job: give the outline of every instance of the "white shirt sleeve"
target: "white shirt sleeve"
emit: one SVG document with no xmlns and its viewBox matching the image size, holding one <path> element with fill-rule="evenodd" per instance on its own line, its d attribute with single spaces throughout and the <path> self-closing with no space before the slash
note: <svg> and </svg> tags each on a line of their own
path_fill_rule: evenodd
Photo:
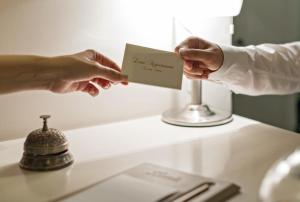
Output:
<svg viewBox="0 0 300 202">
<path fill-rule="evenodd" d="M 237 93 L 251 95 L 276 94 L 290 94 L 300 92 L 300 42 L 296 42 L 281 45 L 269 44 L 264 44 L 257 46 L 238 47 L 230 46 L 219 46 L 222 48 L 224 55 L 224 63 L 220 69 L 209 76 L 209 79 L 219 82 L 226 86 L 234 92 Z"/>
</svg>

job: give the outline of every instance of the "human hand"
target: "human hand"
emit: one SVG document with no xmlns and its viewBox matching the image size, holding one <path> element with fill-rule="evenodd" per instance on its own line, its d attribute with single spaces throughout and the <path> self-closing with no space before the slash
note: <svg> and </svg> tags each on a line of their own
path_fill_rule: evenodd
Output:
<svg viewBox="0 0 300 202">
<path fill-rule="evenodd" d="M 189 37 L 181 43 L 176 47 L 175 52 L 181 56 L 184 60 L 184 73 L 188 79 L 208 79 L 208 75 L 213 72 L 218 70 L 222 66 L 224 58 L 221 48 L 217 45 L 197 37 Z"/>
<path fill-rule="evenodd" d="M 65 93 L 77 91 L 80 91 L 88 93 L 93 96 L 97 96 L 99 93 L 99 88 L 96 87 L 99 86 L 105 89 L 109 88 L 113 84 L 121 83 L 127 86 L 128 82 L 127 76 L 121 74 L 121 70 L 119 66 L 114 62 L 105 56 L 93 50 L 87 50 L 76 54 L 56 57 L 50 58 L 45 65 L 50 65 L 53 69 L 55 73 L 55 79 L 50 83 L 49 90 L 56 93 Z"/>
</svg>

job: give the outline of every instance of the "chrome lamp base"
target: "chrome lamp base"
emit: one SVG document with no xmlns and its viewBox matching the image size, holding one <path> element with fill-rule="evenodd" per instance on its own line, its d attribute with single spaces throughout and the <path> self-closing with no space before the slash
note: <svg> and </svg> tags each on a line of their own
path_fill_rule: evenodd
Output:
<svg viewBox="0 0 300 202">
<path fill-rule="evenodd" d="M 162 114 L 162 121 L 174 125 L 182 126 L 195 127 L 202 127 L 215 126 L 225 124 L 233 120 L 232 116 L 233 115 L 229 112 L 212 108 L 207 105 L 203 104 L 197 105 L 193 104 L 189 104 L 184 107 L 185 108 L 177 109 L 179 108 L 171 109 L 167 111 Z"/>
</svg>

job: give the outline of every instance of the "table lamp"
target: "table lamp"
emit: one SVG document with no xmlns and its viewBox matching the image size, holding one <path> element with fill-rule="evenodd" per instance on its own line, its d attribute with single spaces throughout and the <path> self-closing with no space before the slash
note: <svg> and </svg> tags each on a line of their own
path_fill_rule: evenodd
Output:
<svg viewBox="0 0 300 202">
<path fill-rule="evenodd" d="M 232 112 L 230 111 L 222 110 L 214 108 L 202 102 L 202 80 L 191 80 L 191 98 L 190 102 L 185 107 L 181 108 L 173 108 L 167 111 L 162 114 L 162 120 L 167 123 L 180 126 L 192 126 L 197 127 L 214 126 L 224 124 L 230 122 L 232 119 Z M 235 16 L 239 14 L 242 6 L 243 0 L 187 0 L 183 1 L 178 0 L 174 1 L 175 5 L 174 19 L 179 19 L 182 27 L 184 29 L 192 35 L 193 35 L 189 28 L 185 26 L 182 22 L 192 20 L 199 18 L 226 17 Z"/>
</svg>

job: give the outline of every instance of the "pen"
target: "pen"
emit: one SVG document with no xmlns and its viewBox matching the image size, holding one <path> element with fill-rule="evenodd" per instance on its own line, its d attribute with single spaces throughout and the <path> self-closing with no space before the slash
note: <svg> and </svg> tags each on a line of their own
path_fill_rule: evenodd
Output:
<svg viewBox="0 0 300 202">
<path fill-rule="evenodd" d="M 173 201 L 174 202 L 185 202 L 190 200 L 194 198 L 204 192 L 208 191 L 209 189 L 213 184 L 214 183 L 205 183 L 203 184 L 202 184 L 197 187 L 189 192 L 178 198 Z"/>
</svg>

